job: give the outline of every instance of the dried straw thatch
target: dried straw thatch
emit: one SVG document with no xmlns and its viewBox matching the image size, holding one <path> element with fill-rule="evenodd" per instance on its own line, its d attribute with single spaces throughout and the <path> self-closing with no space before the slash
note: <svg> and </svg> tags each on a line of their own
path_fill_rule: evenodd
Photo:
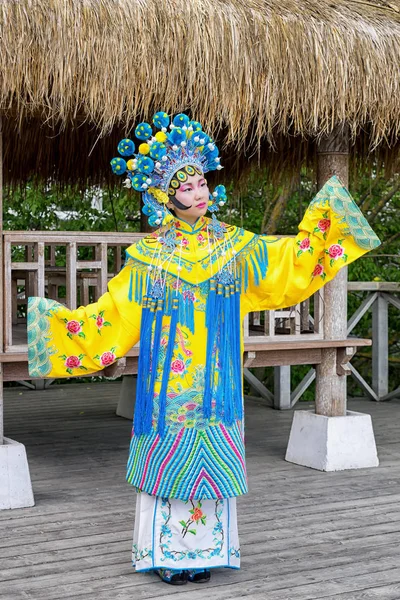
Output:
<svg viewBox="0 0 400 600">
<path fill-rule="evenodd" d="M 4 175 L 10 179 L 23 179 L 34 172 L 45 176 L 55 169 L 60 180 L 95 177 L 105 173 L 119 137 L 128 133 L 137 120 L 149 118 L 159 108 L 172 112 L 188 111 L 227 145 L 228 153 L 233 154 L 239 149 L 250 154 L 258 149 L 279 148 L 285 152 L 290 146 L 301 160 L 309 151 L 309 144 L 303 140 L 301 153 L 295 135 L 311 139 L 327 133 L 338 123 L 348 122 L 353 137 L 364 149 L 395 147 L 400 128 L 400 1 L 394 0 L 156 0 L 1 0 L 0 5 L 0 110 L 4 116 L 6 162 Z"/>
</svg>

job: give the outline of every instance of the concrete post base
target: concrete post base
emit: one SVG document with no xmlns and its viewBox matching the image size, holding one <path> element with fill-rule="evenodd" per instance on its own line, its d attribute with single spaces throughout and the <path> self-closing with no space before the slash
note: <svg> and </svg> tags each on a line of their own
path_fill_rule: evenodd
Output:
<svg viewBox="0 0 400 600">
<path fill-rule="evenodd" d="M 0 446 L 0 510 L 9 509 L 31 507 L 35 505 L 26 452 L 24 445 L 8 438 L 4 438 L 4 444 Z"/>
<path fill-rule="evenodd" d="M 329 417 L 318 415 L 311 411 L 295 410 L 285 459 L 289 462 L 323 471 L 334 471 L 361 468 L 375 467 L 379 465 L 372 424 L 370 415 L 348 411 L 345 417 Z"/>
<path fill-rule="evenodd" d="M 137 376 L 135 375 L 124 375 L 122 381 L 118 405 L 116 411 L 116 415 L 128 419 L 132 421 L 133 419 L 136 392 Z"/>
</svg>

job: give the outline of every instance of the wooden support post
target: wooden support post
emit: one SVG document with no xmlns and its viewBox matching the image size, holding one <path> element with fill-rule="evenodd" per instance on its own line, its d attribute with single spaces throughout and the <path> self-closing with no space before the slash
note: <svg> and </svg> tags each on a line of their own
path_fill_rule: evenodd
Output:
<svg viewBox="0 0 400 600">
<path fill-rule="evenodd" d="M 322 349 L 322 362 L 316 368 L 316 414 L 328 416 L 346 416 L 346 376 L 337 374 L 337 353 L 335 349 Z M 347 126 L 337 126 L 328 137 L 322 139 L 319 145 L 317 153 L 317 175 L 318 189 L 320 189 L 332 175 L 337 174 L 344 185 L 348 187 L 348 158 L 349 138 Z M 343 267 L 333 281 L 326 284 L 324 291 L 324 339 L 346 339 L 347 319 L 347 268 Z"/>
<path fill-rule="evenodd" d="M 388 358 L 388 303 L 384 294 L 379 293 L 372 307 L 372 338 L 373 342 L 372 349 L 372 387 L 379 399 L 388 394 Z"/>
</svg>

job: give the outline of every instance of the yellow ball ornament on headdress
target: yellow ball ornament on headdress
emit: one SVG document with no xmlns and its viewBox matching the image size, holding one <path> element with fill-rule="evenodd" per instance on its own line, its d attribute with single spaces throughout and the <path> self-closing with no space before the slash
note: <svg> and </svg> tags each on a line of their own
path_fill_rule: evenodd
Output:
<svg viewBox="0 0 400 600">
<path fill-rule="evenodd" d="M 160 131 L 155 134 L 155 136 L 156 140 L 161 143 L 163 143 L 167 140 L 167 136 L 164 132 Z"/>
<path fill-rule="evenodd" d="M 133 159 L 131 159 L 127 161 L 127 167 L 129 171 L 133 171 L 134 169 L 135 164 L 135 160 Z"/>
<path fill-rule="evenodd" d="M 143 155 L 147 155 L 149 153 L 150 149 L 150 148 L 149 144 L 145 143 L 141 143 L 139 147 L 139 153 Z"/>
</svg>

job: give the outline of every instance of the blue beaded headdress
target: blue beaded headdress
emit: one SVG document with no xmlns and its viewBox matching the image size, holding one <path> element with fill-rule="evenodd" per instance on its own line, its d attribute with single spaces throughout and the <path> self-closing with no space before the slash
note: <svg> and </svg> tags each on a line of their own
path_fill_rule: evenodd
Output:
<svg viewBox="0 0 400 600">
<path fill-rule="evenodd" d="M 204 173 L 223 168 L 220 164 L 219 151 L 212 139 L 203 131 L 200 123 L 190 120 L 186 114 L 178 114 L 171 123 L 168 115 L 164 112 L 157 112 L 153 118 L 153 124 L 158 130 L 153 136 L 153 130 L 149 123 L 140 123 L 135 130 L 135 136 L 142 142 L 135 154 L 135 143 L 129 139 L 122 139 L 118 146 L 119 157 L 111 159 L 111 166 L 114 173 L 121 176 L 127 174 L 127 179 L 123 182 L 126 187 L 134 189 L 143 193 L 144 206 L 143 211 L 148 215 L 150 225 L 155 226 L 166 223 L 173 218 L 165 206 L 169 200 L 168 194 L 171 180 L 177 171 L 189 165 L 196 167 Z M 225 191 L 222 186 L 218 186 L 217 193 L 213 193 L 213 206 L 217 206 L 226 200 Z"/>
</svg>

